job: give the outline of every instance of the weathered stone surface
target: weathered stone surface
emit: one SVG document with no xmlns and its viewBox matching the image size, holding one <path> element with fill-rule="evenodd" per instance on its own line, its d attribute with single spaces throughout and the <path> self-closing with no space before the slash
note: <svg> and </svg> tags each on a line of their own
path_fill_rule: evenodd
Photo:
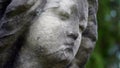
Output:
<svg viewBox="0 0 120 68">
<path fill-rule="evenodd" d="M 88 59 L 89 59 L 90 55 L 93 50 L 94 49 L 97 38 L 97 20 L 96 16 L 98 7 L 98 1 L 96 0 L 88 0 L 89 6 L 89 11 L 88 15 L 89 13 L 88 18 L 88 23 L 87 27 L 84 32 L 83 31 L 82 38 L 81 45 L 76 56 L 76 58 L 71 65 L 71 67 L 69 68 L 84 68 L 85 64 L 86 64 Z"/>
<path fill-rule="evenodd" d="M 4 13 L 6 8 L 10 2 L 12 0 L 0 0 L 0 19 L 1 19 Z"/>
<path fill-rule="evenodd" d="M 0 26 L 0 67 L 3 68 L 64 68 L 62 67 L 71 68 L 84 68 L 85 65 L 91 53 L 94 48 L 95 43 L 97 39 L 97 23 L 96 19 L 97 7 L 97 0 L 12 0 L 10 3 L 10 0 L 0 0 L 0 7 L 1 7 L 0 11 L 1 15 Z M 4 6 L 3 7 L 5 1 L 6 5 Z"/>
</svg>

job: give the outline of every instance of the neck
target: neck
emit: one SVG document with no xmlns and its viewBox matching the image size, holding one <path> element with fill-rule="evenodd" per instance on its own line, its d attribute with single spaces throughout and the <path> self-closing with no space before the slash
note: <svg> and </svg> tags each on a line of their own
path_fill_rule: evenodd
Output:
<svg viewBox="0 0 120 68">
<path fill-rule="evenodd" d="M 38 58 L 38 54 L 34 53 L 34 51 L 33 51 L 28 47 L 22 47 L 21 52 L 20 50 L 19 55 L 15 63 L 14 67 L 17 68 L 64 68 L 63 65 L 54 63 L 54 61 L 51 63 L 48 62 L 49 60 L 46 60 L 40 59 L 40 55 Z M 46 61 L 47 61 L 47 62 L 46 62 Z"/>
</svg>

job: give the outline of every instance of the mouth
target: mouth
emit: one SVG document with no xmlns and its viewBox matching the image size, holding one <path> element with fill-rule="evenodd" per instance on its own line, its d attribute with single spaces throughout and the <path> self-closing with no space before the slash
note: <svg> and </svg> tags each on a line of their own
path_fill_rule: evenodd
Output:
<svg viewBox="0 0 120 68">
<path fill-rule="evenodd" d="M 66 63 L 71 62 L 71 60 L 72 60 L 74 56 L 73 51 L 73 47 L 70 46 L 72 45 L 68 46 L 65 46 L 65 48 L 62 48 L 57 51 L 47 55 L 48 56 L 53 58 L 57 58 L 55 60 L 59 62 L 64 61 L 65 62 L 66 60 Z"/>
<path fill-rule="evenodd" d="M 50 52 L 46 55 L 49 55 L 59 53 L 69 54 L 73 55 L 74 51 L 75 50 L 73 50 L 75 45 L 74 42 L 68 42 L 70 43 L 66 42 L 64 43 L 62 44 L 64 45 L 62 45 L 56 50 L 52 52 Z"/>
<path fill-rule="evenodd" d="M 67 46 L 69 48 L 73 48 L 74 46 L 74 42 L 70 42 L 72 43 L 64 43 L 66 47 Z"/>
<path fill-rule="evenodd" d="M 68 52 L 73 53 L 74 42 L 70 42 L 72 43 L 64 43 L 65 47 L 65 49 L 64 50 Z"/>
<path fill-rule="evenodd" d="M 59 49 L 54 52 L 48 54 L 46 55 L 54 59 L 59 62 L 64 61 L 68 62 L 66 63 L 70 62 L 72 62 L 70 61 L 74 58 L 74 54 L 73 49 L 74 43 L 67 43 L 63 45 L 62 45 Z"/>
</svg>

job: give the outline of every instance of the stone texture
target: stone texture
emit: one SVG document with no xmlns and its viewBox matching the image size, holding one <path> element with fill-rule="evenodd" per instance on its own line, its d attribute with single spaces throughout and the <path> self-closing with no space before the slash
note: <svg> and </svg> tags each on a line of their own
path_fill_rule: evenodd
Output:
<svg viewBox="0 0 120 68">
<path fill-rule="evenodd" d="M 91 53 L 93 50 L 94 49 L 97 38 L 97 34 L 98 36 L 97 31 L 97 20 L 96 16 L 98 7 L 98 1 L 96 0 L 88 0 L 89 6 L 89 10 L 88 23 L 87 27 L 83 33 L 82 36 L 82 40 L 81 45 L 78 52 L 76 56 L 76 58 L 71 65 L 71 68 L 84 68 L 84 67 L 87 62 L 88 59 L 89 61 L 89 58 L 91 54 Z"/>
<path fill-rule="evenodd" d="M 35 59 L 36 58 L 34 52 L 31 52 L 33 51 L 28 49 L 31 49 L 25 45 L 26 37 L 29 35 L 25 33 L 29 33 L 29 28 L 32 24 L 31 21 L 33 21 L 37 17 L 41 16 L 42 13 L 49 12 L 55 13 L 55 14 L 59 12 L 63 12 L 63 13 L 59 13 L 60 17 L 61 20 L 65 22 L 69 17 L 69 15 L 73 15 L 70 12 L 69 6 L 75 3 L 76 6 L 73 6 L 71 9 L 75 11 L 76 15 L 71 16 L 71 18 L 74 17 L 77 19 L 78 16 L 80 24 L 79 22 L 80 34 L 82 31 L 82 39 L 79 50 L 78 51 L 76 55 L 75 53 L 75 57 L 73 61 L 66 65 L 66 68 L 84 68 L 85 65 L 90 55 L 94 48 L 95 43 L 97 39 L 97 21 L 96 17 L 98 2 L 97 0 L 76 0 L 72 2 L 72 0 L 65 1 L 63 0 L 28 0 L 12 0 L 12 2 L 10 3 L 11 0 L 0 0 L 0 40 L 0 68 L 14 68 L 12 67 L 18 68 L 40 68 L 62 68 L 64 67 L 64 62 L 63 65 L 58 63 L 58 64 L 53 63 L 55 66 L 51 67 L 52 63 L 50 64 L 44 63 L 36 63 Z M 34 61 L 34 63 L 30 64 L 31 63 L 27 63 L 30 65 L 27 66 L 26 65 L 22 67 L 23 64 L 20 65 L 21 59 L 19 62 L 16 60 L 19 60 L 19 56 L 21 56 L 25 58 L 26 59 L 35 58 L 30 61 L 31 62 Z M 60 3 L 62 7 L 64 4 L 65 6 L 53 11 L 52 9 L 50 8 L 55 9 L 61 6 L 59 5 Z M 71 28 L 69 26 L 69 30 L 70 29 L 73 28 L 74 24 L 72 24 Z M 68 21 L 71 22 L 76 22 L 76 20 L 72 20 Z M 42 65 L 47 64 L 48 66 L 49 67 L 45 67 Z M 75 34 L 74 37 L 72 34 L 72 38 L 75 38 Z M 71 14 L 64 13 L 65 12 L 67 12 Z M 36 39 L 40 39 L 42 37 L 40 37 Z M 79 46 L 78 46 L 76 50 L 77 50 Z M 9 5 L 9 6 L 6 5 L 10 4 Z M 50 19 L 49 23 L 51 21 Z M 54 33 L 58 31 L 53 32 Z M 29 55 L 30 57 L 30 58 L 28 57 Z M 35 65 L 32 66 L 32 65 L 33 64 Z M 68 28 L 64 28 L 67 29 L 68 29 Z M 56 49 L 52 50 L 53 51 Z M 28 61 L 27 59 L 26 62 Z M 48 18 L 47 20 L 49 20 Z M 64 23 L 63 25 L 65 25 Z M 27 49 L 25 48 L 27 47 Z M 17 61 L 17 65 L 16 63 Z M 57 16 L 56 17 L 57 19 Z"/>
</svg>

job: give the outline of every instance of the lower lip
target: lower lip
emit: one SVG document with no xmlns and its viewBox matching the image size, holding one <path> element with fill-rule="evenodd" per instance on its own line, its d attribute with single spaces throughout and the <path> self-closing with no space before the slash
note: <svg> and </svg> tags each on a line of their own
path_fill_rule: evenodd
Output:
<svg viewBox="0 0 120 68">
<path fill-rule="evenodd" d="M 73 52 L 73 47 L 70 46 L 65 49 L 66 50 L 69 52 Z"/>
</svg>

